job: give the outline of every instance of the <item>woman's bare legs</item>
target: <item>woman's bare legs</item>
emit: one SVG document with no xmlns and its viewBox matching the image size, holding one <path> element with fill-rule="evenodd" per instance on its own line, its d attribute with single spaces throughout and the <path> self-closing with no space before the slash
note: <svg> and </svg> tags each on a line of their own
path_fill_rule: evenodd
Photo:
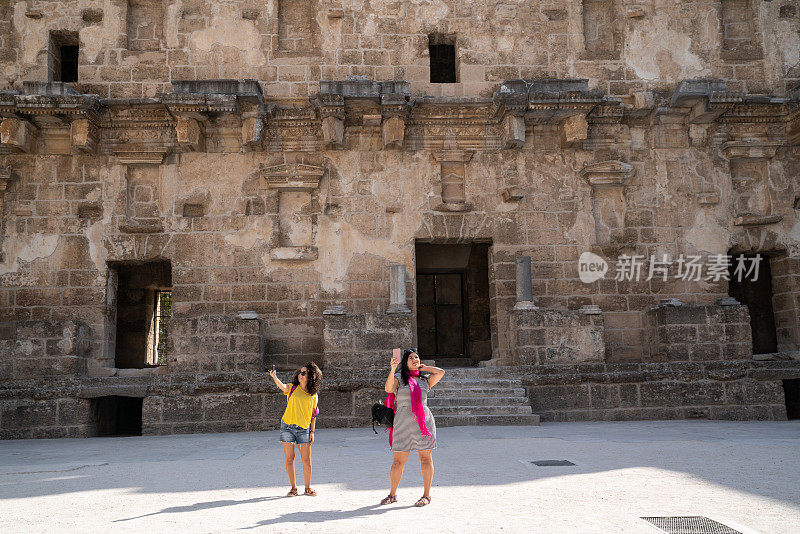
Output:
<svg viewBox="0 0 800 534">
<path fill-rule="evenodd" d="M 282 443 L 284 451 L 286 463 L 286 470 L 289 480 L 292 489 L 296 489 L 296 481 L 294 463 L 295 456 L 294 447 L 294 443 L 286 443 L 284 442 Z"/>
<path fill-rule="evenodd" d="M 311 446 L 308 442 L 303 444 L 298 444 L 299 449 L 303 466 L 303 470 L 305 486 L 306 491 L 310 490 L 310 483 L 312 471 L 312 464 L 310 456 L 311 450 Z"/>
<path fill-rule="evenodd" d="M 404 467 L 411 451 L 399 451 L 393 453 L 394 458 L 390 470 L 390 496 L 395 496 L 400 482 L 403 475 Z"/>
<path fill-rule="evenodd" d="M 423 497 L 430 497 L 430 488 L 431 488 L 434 471 L 434 465 L 432 459 L 432 450 L 419 450 L 418 453 L 421 465 L 424 487 L 424 492 Z"/>
</svg>

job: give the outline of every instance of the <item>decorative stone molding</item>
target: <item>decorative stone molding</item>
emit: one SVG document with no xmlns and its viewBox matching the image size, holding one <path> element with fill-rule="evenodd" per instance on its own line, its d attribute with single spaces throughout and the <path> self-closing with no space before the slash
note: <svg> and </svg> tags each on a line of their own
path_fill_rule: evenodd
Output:
<svg viewBox="0 0 800 534">
<path fill-rule="evenodd" d="M 466 163 L 470 161 L 475 151 L 463 150 L 441 150 L 433 152 L 433 157 L 441 165 L 441 197 L 442 203 L 434 208 L 438 211 L 468 211 L 472 210 L 472 204 L 467 202 L 465 186 Z"/>
<path fill-rule="evenodd" d="M 608 186 L 623 186 L 627 184 L 627 181 L 635 175 L 635 169 L 629 164 L 615 160 L 610 160 L 585 166 L 581 171 L 581 174 L 593 188 Z"/>
<path fill-rule="evenodd" d="M 724 144 L 722 148 L 723 155 L 730 160 L 743 159 L 769 159 L 773 158 L 783 143 L 776 141 L 757 142 L 749 141 L 729 141 Z"/>
<path fill-rule="evenodd" d="M 725 142 L 722 147 L 722 154 L 729 159 L 730 174 L 733 187 L 734 214 L 733 223 L 736 226 L 750 227 L 774 224 L 782 220 L 782 216 L 774 213 L 773 200 L 769 177 L 769 160 L 775 156 L 783 142 L 766 139 L 762 136 L 757 136 L 747 139 L 739 131 L 739 139 Z"/>
<path fill-rule="evenodd" d="M 597 244 L 610 250 L 631 245 L 623 241 L 623 233 L 625 217 L 625 187 L 630 179 L 635 173 L 635 169 L 629 164 L 619 161 L 611 160 L 588 165 L 581 170 L 581 174 L 592 187 L 592 203 Z"/>
<path fill-rule="evenodd" d="M 698 194 L 698 201 L 699 205 L 704 206 L 708 206 L 715 205 L 719 203 L 719 194 L 715 192 L 703 192 Z"/>
<path fill-rule="evenodd" d="M 271 259 L 278 261 L 312 261 L 318 258 L 318 250 L 313 244 L 314 218 L 311 212 L 312 194 L 319 186 L 321 180 L 326 171 L 325 167 L 296 163 L 267 167 L 262 172 L 266 182 L 267 188 L 279 190 L 279 236 L 280 246 L 269 251 Z"/>
<path fill-rule="evenodd" d="M 332 149 L 343 148 L 344 144 L 344 140 L 345 126 L 344 121 L 345 117 L 344 98 L 341 94 L 335 93 L 321 94 L 317 101 L 317 110 L 321 119 L 321 130 L 324 148 Z"/>
<path fill-rule="evenodd" d="M 310 192 L 318 188 L 321 179 L 327 170 L 323 167 L 305 164 L 294 163 L 290 164 L 282 164 L 265 168 L 262 172 L 267 184 L 268 188 L 284 191 L 305 191 Z"/>
<path fill-rule="evenodd" d="M 150 147 L 132 144 L 122 144 L 115 146 L 113 152 L 121 164 L 130 165 L 159 165 L 163 163 L 164 159 L 169 153 L 170 149 L 166 147 Z"/>
</svg>

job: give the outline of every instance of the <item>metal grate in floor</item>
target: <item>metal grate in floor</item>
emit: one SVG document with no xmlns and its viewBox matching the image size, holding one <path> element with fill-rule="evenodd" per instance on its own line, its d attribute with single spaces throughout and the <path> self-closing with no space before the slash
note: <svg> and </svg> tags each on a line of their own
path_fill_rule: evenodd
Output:
<svg viewBox="0 0 800 534">
<path fill-rule="evenodd" d="M 566 466 L 572 466 L 577 465 L 567 460 L 540 460 L 536 461 L 531 461 L 534 465 L 543 467 Z"/>
<path fill-rule="evenodd" d="M 674 517 L 643 517 L 641 518 L 668 534 L 742 534 L 742 533 L 718 522 L 702 516 L 678 516 Z"/>
</svg>

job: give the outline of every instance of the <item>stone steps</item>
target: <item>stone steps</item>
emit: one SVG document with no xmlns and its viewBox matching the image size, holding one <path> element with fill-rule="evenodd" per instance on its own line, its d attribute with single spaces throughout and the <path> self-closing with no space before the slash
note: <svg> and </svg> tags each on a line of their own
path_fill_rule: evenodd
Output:
<svg viewBox="0 0 800 534">
<path fill-rule="evenodd" d="M 436 416 L 436 423 L 437 427 L 465 426 L 492 426 L 527 425 L 536 426 L 540 424 L 540 416 L 535 414 L 525 415 L 448 415 Z"/>
<path fill-rule="evenodd" d="M 516 387 L 520 387 L 520 381 L 507 378 L 451 378 L 445 374 L 444 379 L 436 385 L 436 389 L 444 389 L 463 388 L 467 387 L 471 388 L 502 387 L 500 388 Z"/>
<path fill-rule="evenodd" d="M 502 398 L 521 397 L 525 397 L 525 389 L 513 387 L 507 388 L 481 388 L 477 387 L 465 388 L 455 388 L 457 387 L 446 388 L 437 386 L 428 393 L 429 399 L 436 398 L 446 398 L 455 397 L 459 398 L 474 397 L 498 397 Z"/>
<path fill-rule="evenodd" d="M 523 396 L 517 396 L 509 397 L 505 396 L 469 397 L 460 397 L 456 396 L 448 397 L 428 397 L 428 406 L 432 409 L 435 407 L 462 406 L 530 406 L 528 399 Z"/>
<path fill-rule="evenodd" d="M 437 419 L 439 414 L 444 416 L 455 415 L 527 415 L 532 414 L 532 409 L 530 405 L 520 406 L 522 405 L 492 405 L 488 406 L 458 405 L 432 408 L 434 407 L 430 407 L 432 412 Z"/>
<path fill-rule="evenodd" d="M 448 369 L 444 378 L 429 394 L 428 404 L 439 426 L 480 425 L 539 425 L 539 416 L 532 413 L 530 402 L 519 379 L 505 378 L 495 369 L 479 368 Z"/>
</svg>

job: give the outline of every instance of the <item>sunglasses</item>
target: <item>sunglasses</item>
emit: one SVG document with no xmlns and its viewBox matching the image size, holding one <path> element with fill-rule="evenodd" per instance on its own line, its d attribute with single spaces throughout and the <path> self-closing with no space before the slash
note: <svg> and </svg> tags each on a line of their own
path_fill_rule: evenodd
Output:
<svg viewBox="0 0 800 534">
<path fill-rule="evenodd" d="M 307 372 L 305 371 L 300 371 L 299 374 L 299 376 L 306 376 Z"/>
</svg>

